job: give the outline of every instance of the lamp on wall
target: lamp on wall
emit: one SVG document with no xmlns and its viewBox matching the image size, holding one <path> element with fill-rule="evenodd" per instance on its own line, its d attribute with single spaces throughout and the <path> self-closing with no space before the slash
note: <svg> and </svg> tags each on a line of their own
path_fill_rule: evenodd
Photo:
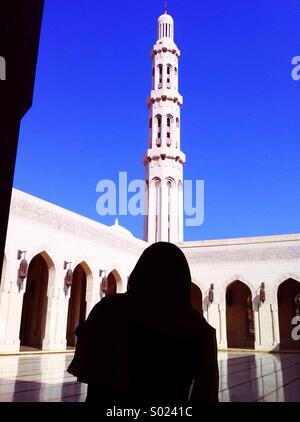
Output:
<svg viewBox="0 0 300 422">
<path fill-rule="evenodd" d="M 17 254 L 17 258 L 19 261 L 22 257 L 22 259 L 19 266 L 18 273 L 18 278 L 17 282 L 20 292 L 23 288 L 23 285 L 24 281 L 28 274 L 28 263 L 26 259 L 25 260 L 26 252 L 27 251 L 18 250 Z"/>
<path fill-rule="evenodd" d="M 265 290 L 265 283 L 263 282 L 262 281 L 259 293 L 260 300 L 263 304 L 264 303 L 266 299 Z"/>
<path fill-rule="evenodd" d="M 210 288 L 208 292 L 208 299 L 210 303 L 213 303 L 214 299 L 214 284 L 211 284 Z"/>
<path fill-rule="evenodd" d="M 71 286 L 72 286 L 73 278 L 73 272 L 71 268 L 71 264 L 73 263 L 66 261 L 64 261 L 64 270 L 68 269 L 67 270 L 64 281 L 65 287 L 68 288 Z"/>
</svg>

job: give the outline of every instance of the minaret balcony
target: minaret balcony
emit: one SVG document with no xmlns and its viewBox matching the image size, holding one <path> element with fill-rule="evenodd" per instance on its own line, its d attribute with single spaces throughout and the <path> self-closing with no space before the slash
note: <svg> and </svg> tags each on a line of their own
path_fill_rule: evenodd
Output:
<svg viewBox="0 0 300 422">
<path fill-rule="evenodd" d="M 181 54 L 180 51 L 174 42 L 167 38 L 165 38 L 165 39 L 157 41 L 153 48 L 151 52 L 151 58 L 152 58 L 157 54 L 161 53 L 162 52 L 170 52 L 178 57 L 180 57 Z"/>
<path fill-rule="evenodd" d="M 185 163 L 186 159 L 185 155 L 182 151 L 177 148 L 173 147 L 158 147 L 154 148 L 149 148 L 143 158 L 143 162 L 148 162 L 154 159 L 154 160 L 159 158 L 163 156 L 164 157 L 168 159 L 169 158 L 180 162 L 181 163 Z"/>
<path fill-rule="evenodd" d="M 176 89 L 168 88 L 161 88 L 163 89 L 159 89 L 151 90 L 151 92 L 147 102 L 148 104 L 153 103 L 156 101 L 164 100 L 168 100 L 172 101 L 177 102 L 181 105 L 183 104 L 183 98 L 178 92 Z"/>
</svg>

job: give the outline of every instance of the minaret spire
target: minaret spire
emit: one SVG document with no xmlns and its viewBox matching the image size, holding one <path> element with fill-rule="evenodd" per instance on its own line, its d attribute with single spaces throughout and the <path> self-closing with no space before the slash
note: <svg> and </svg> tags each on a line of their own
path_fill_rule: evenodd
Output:
<svg viewBox="0 0 300 422">
<path fill-rule="evenodd" d="M 148 102 L 148 148 L 144 157 L 146 192 L 145 200 L 144 239 L 151 243 L 161 241 L 177 243 L 183 241 L 183 165 L 185 161 L 185 155 L 180 148 L 180 113 L 183 100 L 178 91 L 178 60 L 181 53 L 174 42 L 174 20 L 167 12 L 166 0 L 164 4 L 165 13 L 158 18 L 158 32 L 157 40 L 151 52 L 152 66 L 152 85 Z"/>
<path fill-rule="evenodd" d="M 167 0 L 165 0 L 164 5 L 164 13 L 167 14 Z"/>
</svg>

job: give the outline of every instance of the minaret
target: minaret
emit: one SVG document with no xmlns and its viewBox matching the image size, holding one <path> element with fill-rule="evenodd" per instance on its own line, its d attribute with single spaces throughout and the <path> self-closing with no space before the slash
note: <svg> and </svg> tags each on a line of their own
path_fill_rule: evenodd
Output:
<svg viewBox="0 0 300 422">
<path fill-rule="evenodd" d="M 165 13 L 158 18 L 158 39 L 151 52 L 152 68 L 152 81 L 151 92 L 147 102 L 149 112 L 148 121 L 149 135 L 148 148 L 144 157 L 146 189 L 145 205 L 146 209 L 144 224 L 144 239 L 151 243 L 159 241 L 179 242 L 183 240 L 183 165 L 185 161 L 185 156 L 180 149 L 180 111 L 183 101 L 182 97 L 178 91 L 178 59 L 181 53 L 174 42 L 174 22 L 172 17 L 168 14 L 165 5 Z"/>
</svg>

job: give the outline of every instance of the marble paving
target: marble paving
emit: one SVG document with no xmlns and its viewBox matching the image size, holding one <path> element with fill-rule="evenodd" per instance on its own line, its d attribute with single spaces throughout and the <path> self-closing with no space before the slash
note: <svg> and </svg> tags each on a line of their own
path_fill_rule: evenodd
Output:
<svg viewBox="0 0 300 422">
<path fill-rule="evenodd" d="M 220 386 L 219 397 L 221 402 L 300 402 L 300 354 L 285 353 L 277 354 L 239 352 L 219 352 Z M 0 356 L 0 402 L 79 402 L 85 400 L 86 392 L 86 385 L 80 383 L 73 377 L 66 373 L 66 368 L 73 357 L 71 352 L 63 354 L 44 354 L 9 356 Z"/>
</svg>

